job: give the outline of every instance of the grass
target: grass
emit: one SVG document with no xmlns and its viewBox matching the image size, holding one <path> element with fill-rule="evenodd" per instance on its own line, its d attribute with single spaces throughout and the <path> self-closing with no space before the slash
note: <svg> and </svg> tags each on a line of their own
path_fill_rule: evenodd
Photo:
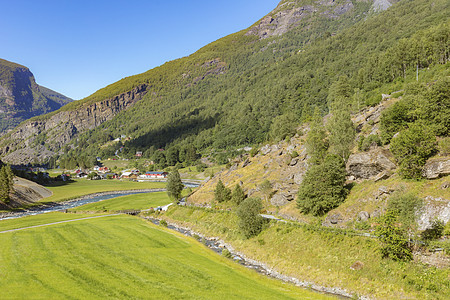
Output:
<svg viewBox="0 0 450 300">
<path fill-rule="evenodd" d="M 165 188 L 166 184 L 165 182 L 138 182 L 114 180 L 95 180 L 77 179 L 72 182 L 47 186 L 45 187 L 54 192 L 52 196 L 43 199 L 39 202 L 58 202 L 86 195 L 100 192 L 104 192 L 126 190 L 149 189 Z"/>
<path fill-rule="evenodd" d="M 47 213 L 38 215 L 22 217 L 21 218 L 0 220 L 0 231 L 3 231 L 20 228 L 51 223 L 62 221 L 71 220 L 100 215 L 103 214 L 68 214 L 55 212 L 53 213 Z"/>
<path fill-rule="evenodd" d="M 119 298 L 157 299 L 325 299 L 327 296 L 300 289 L 291 285 L 267 278 L 218 255 L 193 239 L 154 225 L 137 218 L 123 215 L 81 221 L 0 234 L 0 287 L 3 299 L 53 299 L 57 298 L 92 299 Z"/>
<path fill-rule="evenodd" d="M 97 211 L 104 210 L 108 211 L 127 210 L 138 210 L 147 209 L 151 207 L 163 206 L 172 202 L 172 200 L 168 198 L 167 192 L 153 192 L 155 193 L 150 193 L 130 195 L 115 198 L 101 201 L 99 202 L 87 204 L 73 209 L 70 211 Z"/>
<path fill-rule="evenodd" d="M 312 281 L 320 285 L 341 287 L 358 294 L 383 299 L 446 299 L 450 292 L 450 269 L 439 269 L 412 262 L 400 263 L 380 258 L 379 245 L 377 239 L 339 234 L 340 230 L 306 225 L 277 223 L 272 221 L 259 236 L 247 240 L 242 237 L 238 230 L 236 216 L 231 212 L 185 207 L 171 207 L 168 212 L 164 215 L 167 220 L 189 227 L 208 236 L 217 236 L 229 243 L 238 251 L 254 259 L 264 262 L 269 266 L 288 276 L 296 277 L 302 280 Z M 363 269 L 355 271 L 349 268 L 357 261 L 363 262 Z"/>
</svg>

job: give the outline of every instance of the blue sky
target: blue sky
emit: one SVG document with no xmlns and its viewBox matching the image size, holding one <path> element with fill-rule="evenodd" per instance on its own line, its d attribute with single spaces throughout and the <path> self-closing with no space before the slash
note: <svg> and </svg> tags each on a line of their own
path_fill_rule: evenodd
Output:
<svg viewBox="0 0 450 300">
<path fill-rule="evenodd" d="M 222 37 L 248 27 L 276 7 L 280 0 L 239 0 L 217 1 L 197 0 L 187 1 L 165 0 L 137 0 L 91 0 L 87 1 L 67 0 L 0 0 L 0 57 L 29 67 L 39 84 L 60 92 L 74 99 L 84 98 L 99 89 L 124 77 L 144 72 L 171 60 L 189 55 L 205 45 Z"/>
</svg>

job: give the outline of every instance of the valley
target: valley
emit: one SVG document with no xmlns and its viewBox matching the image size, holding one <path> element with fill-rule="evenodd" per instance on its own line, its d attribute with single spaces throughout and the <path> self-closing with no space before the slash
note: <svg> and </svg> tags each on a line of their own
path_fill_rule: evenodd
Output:
<svg viewBox="0 0 450 300">
<path fill-rule="evenodd" d="M 56 299 L 331 299 L 448 299 L 450 288 L 450 3 L 444 0 L 281 0 L 275 8 L 249 27 L 215 41 L 190 54 L 135 75 L 122 78 L 77 102 L 37 84 L 29 68 L 0 59 L 0 246 L 0 285 L 3 299 Z"/>
</svg>

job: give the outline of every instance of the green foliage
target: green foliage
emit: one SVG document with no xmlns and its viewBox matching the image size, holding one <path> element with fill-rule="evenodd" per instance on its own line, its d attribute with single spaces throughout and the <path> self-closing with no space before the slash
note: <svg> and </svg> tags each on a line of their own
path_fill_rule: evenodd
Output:
<svg viewBox="0 0 450 300">
<path fill-rule="evenodd" d="M 247 238 L 249 238 L 257 235 L 261 232 L 263 223 L 263 218 L 259 214 L 263 207 L 262 204 L 261 199 L 257 198 L 247 198 L 239 205 L 236 211 L 236 214 L 238 218 L 238 225 L 239 229 L 243 235 Z"/>
<path fill-rule="evenodd" d="M 170 172 L 167 179 L 167 187 L 166 185 L 167 192 L 170 198 L 173 199 L 176 204 L 181 197 L 181 194 L 184 187 L 183 183 L 182 183 L 180 175 L 178 171 L 179 170 L 173 170 L 175 171 Z"/>
<path fill-rule="evenodd" d="M 438 148 L 439 154 L 443 156 L 450 155 L 450 137 L 447 137 L 440 139 L 438 143 Z"/>
<path fill-rule="evenodd" d="M 418 123 L 412 123 L 408 129 L 401 132 L 392 140 L 390 149 L 399 164 L 401 175 L 406 178 L 413 178 L 418 179 L 422 177 L 423 166 L 424 166 L 428 158 L 432 156 L 436 151 L 436 139 L 433 133 L 429 131 L 426 127 Z"/>
<path fill-rule="evenodd" d="M 2 165 L 4 166 L 0 166 L 0 202 L 7 203 L 9 203 L 10 199 L 10 194 L 13 190 L 14 179 L 14 175 L 9 165 Z"/>
<path fill-rule="evenodd" d="M 214 196 L 214 200 L 219 203 L 231 200 L 232 195 L 231 194 L 231 190 L 224 186 L 223 182 L 219 179 L 219 180 L 216 186 Z"/>
<path fill-rule="evenodd" d="M 306 138 L 306 148 L 308 153 L 310 157 L 309 162 L 316 165 L 322 163 L 327 151 L 329 146 L 327 136 L 324 125 L 323 126 L 322 118 L 318 109 L 316 108 L 311 124 L 311 128 Z"/>
<path fill-rule="evenodd" d="M 87 175 L 87 179 L 92 180 L 97 178 L 98 176 L 99 175 L 95 172 L 91 172 Z"/>
<path fill-rule="evenodd" d="M 312 166 L 306 173 L 303 181 L 300 186 L 297 198 L 297 203 L 300 211 L 307 214 L 311 214 L 315 216 L 319 216 L 323 215 L 343 202 L 348 192 L 344 187 L 346 176 L 346 171 L 344 162 L 341 157 L 334 155 L 327 155 L 322 164 Z"/>
<path fill-rule="evenodd" d="M 159 225 L 163 227 L 168 227 L 168 224 L 166 220 L 162 219 L 161 221 L 160 219 Z"/>
<path fill-rule="evenodd" d="M 287 114 L 281 115 L 274 118 L 273 122 L 270 127 L 269 135 L 271 139 L 275 141 L 279 141 L 285 139 L 286 137 L 290 137 L 294 135 L 296 131 L 295 127 L 299 123 L 294 114 L 289 113 Z"/>
<path fill-rule="evenodd" d="M 428 228 L 421 233 L 421 237 L 425 240 L 434 240 L 438 239 L 442 236 L 444 232 L 445 224 L 443 221 L 437 219 L 432 222 L 431 228 Z"/>
<path fill-rule="evenodd" d="M 245 196 L 244 192 L 239 184 L 236 184 L 235 187 L 232 192 L 231 197 L 232 202 L 238 205 L 244 201 L 245 197 Z"/>
<path fill-rule="evenodd" d="M 265 179 L 258 187 L 261 192 L 264 196 L 265 200 L 268 201 L 271 196 L 273 191 L 271 182 L 269 180 Z"/>
<path fill-rule="evenodd" d="M 226 248 L 225 247 L 222 251 L 222 256 L 223 256 L 230 259 L 232 258 L 232 255 L 230 251 Z"/>
<path fill-rule="evenodd" d="M 389 210 L 385 215 L 380 218 L 380 224 L 376 227 L 375 234 L 378 237 L 382 244 L 381 253 L 383 258 L 389 258 L 397 261 L 402 260 L 408 261 L 412 259 L 412 250 L 408 241 L 406 230 L 401 228 L 398 222 L 398 216 L 395 211 Z"/>
<path fill-rule="evenodd" d="M 403 191 L 405 190 L 401 190 L 394 193 L 388 200 L 388 210 L 395 212 L 397 216 L 402 228 L 409 230 L 416 228 L 417 212 L 422 208 L 423 204 L 423 200 L 412 193 Z"/>
<path fill-rule="evenodd" d="M 361 137 L 358 144 L 358 149 L 361 151 L 368 151 L 373 145 L 380 146 L 381 146 L 382 143 L 380 137 L 376 134 L 372 134 L 367 137 L 361 136 Z"/>
<path fill-rule="evenodd" d="M 250 151 L 249 155 L 251 156 L 249 157 L 253 157 L 256 156 L 259 151 L 260 150 L 256 147 L 253 147 Z"/>
</svg>

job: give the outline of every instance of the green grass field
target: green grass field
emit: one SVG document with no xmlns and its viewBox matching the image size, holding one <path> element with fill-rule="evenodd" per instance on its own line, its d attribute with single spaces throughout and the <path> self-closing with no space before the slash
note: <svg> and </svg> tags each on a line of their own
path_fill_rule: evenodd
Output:
<svg viewBox="0 0 450 300">
<path fill-rule="evenodd" d="M 126 190 L 147 189 L 165 188 L 166 184 L 165 182 L 135 182 L 131 181 L 109 180 L 94 180 L 78 179 L 66 184 L 61 184 L 45 186 L 54 193 L 52 196 L 43 199 L 39 202 L 58 202 L 94 193 L 102 192 Z"/>
<path fill-rule="evenodd" d="M 98 211 L 105 210 L 109 211 L 126 210 L 138 210 L 147 209 L 151 207 L 163 206 L 172 202 L 169 198 L 166 192 L 155 192 L 153 193 L 139 194 L 123 196 L 94 203 L 87 204 L 70 210 L 73 211 Z"/>
<path fill-rule="evenodd" d="M 2 299 L 105 299 L 109 298 L 122 299 L 197 299 L 323 299 L 327 296 L 310 292 L 260 275 L 216 254 L 195 240 L 130 216 L 121 215 L 73 222 L 0 234 L 0 286 Z"/>
</svg>

